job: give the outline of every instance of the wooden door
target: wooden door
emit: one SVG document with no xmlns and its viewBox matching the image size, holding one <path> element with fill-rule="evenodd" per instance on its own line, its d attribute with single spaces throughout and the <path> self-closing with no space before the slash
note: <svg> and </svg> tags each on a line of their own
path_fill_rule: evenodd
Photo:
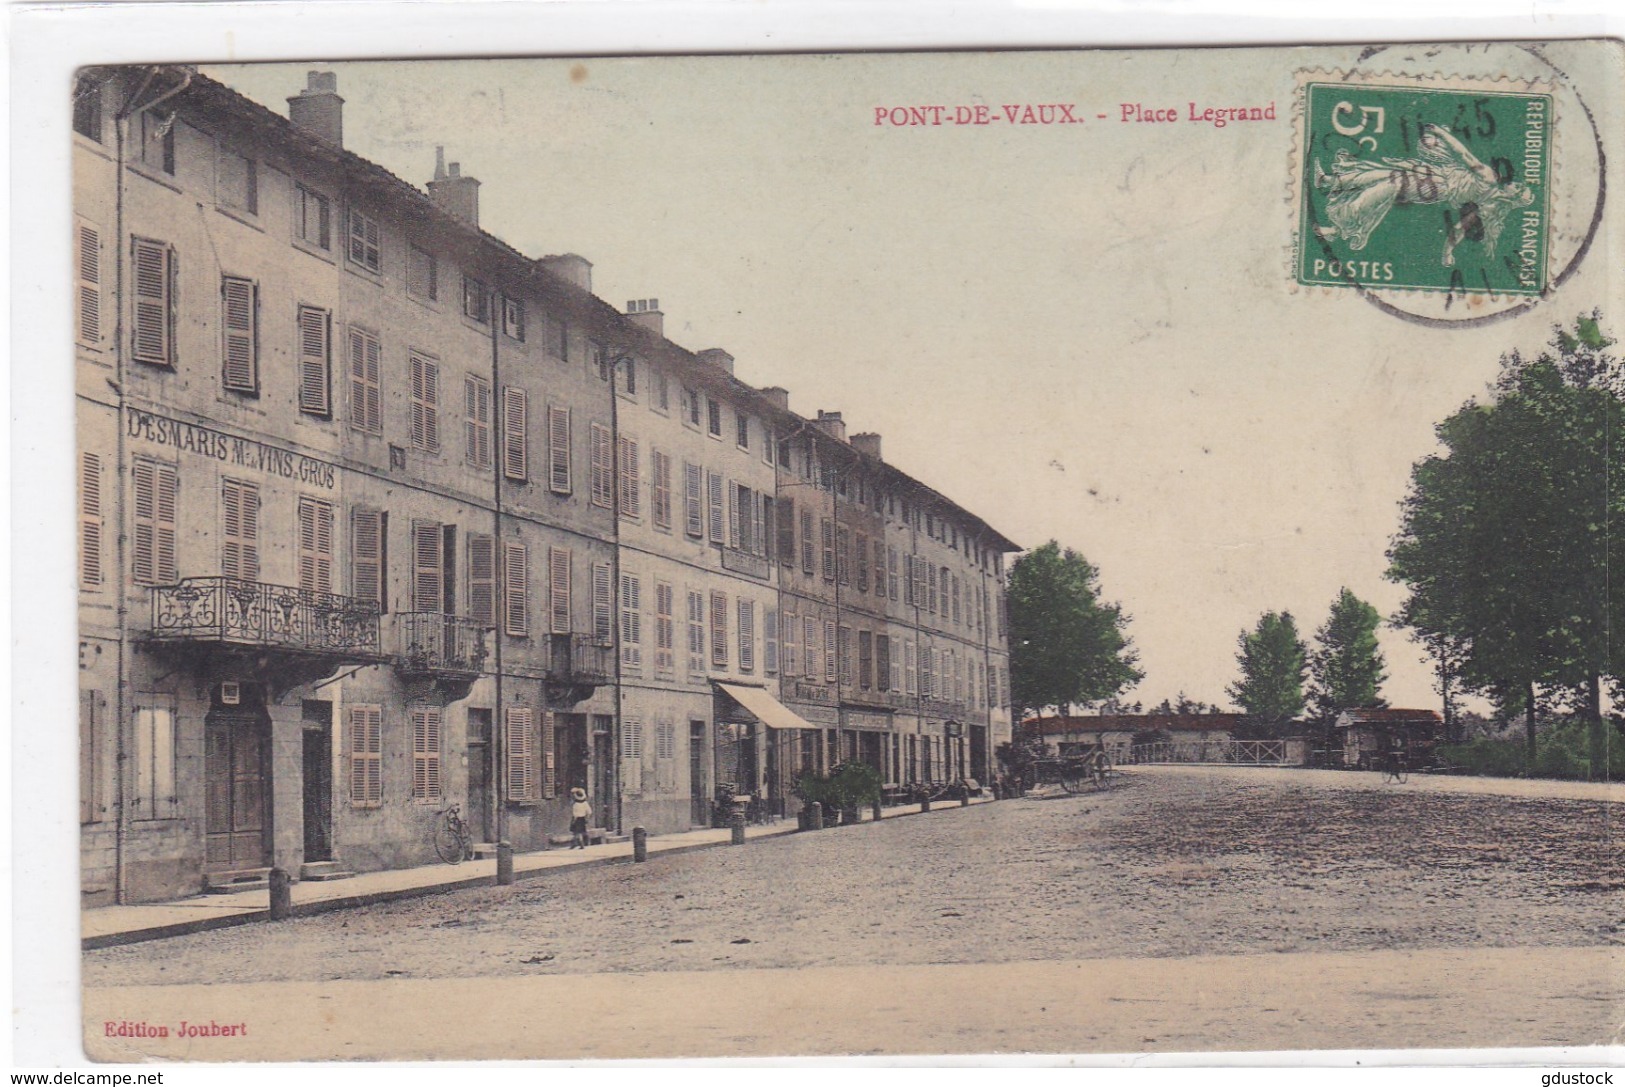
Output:
<svg viewBox="0 0 1625 1087">
<path fill-rule="evenodd" d="M 266 724 L 257 718 L 211 715 L 205 726 L 205 868 L 214 872 L 268 866 L 266 801 L 267 797 Z"/>
</svg>

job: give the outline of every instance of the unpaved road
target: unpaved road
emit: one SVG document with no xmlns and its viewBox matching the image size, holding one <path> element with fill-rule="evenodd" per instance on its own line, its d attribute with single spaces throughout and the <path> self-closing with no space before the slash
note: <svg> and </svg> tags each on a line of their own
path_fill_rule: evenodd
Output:
<svg viewBox="0 0 1625 1087">
<path fill-rule="evenodd" d="M 392 1036 L 403 1054 L 571 1056 L 816 1052 L 889 1052 L 1599 1044 L 1615 1037 L 1625 1013 L 1625 837 L 1608 802 L 1381 785 L 1352 775 L 1207 770 L 1134 774 L 1103 794 L 1013 801 L 620 865 L 563 872 L 525 883 L 86 953 L 87 1029 L 93 1052 L 129 1056 L 125 1040 L 105 1037 L 107 1019 L 259 1017 L 248 1037 L 187 1043 L 218 1057 L 305 1053 L 377 1056 Z M 497 1024 L 533 1013 L 577 1029 L 513 1033 L 437 1029 L 436 1007 Z M 174 1055 L 173 1042 L 135 1041 L 142 1051 Z"/>
</svg>

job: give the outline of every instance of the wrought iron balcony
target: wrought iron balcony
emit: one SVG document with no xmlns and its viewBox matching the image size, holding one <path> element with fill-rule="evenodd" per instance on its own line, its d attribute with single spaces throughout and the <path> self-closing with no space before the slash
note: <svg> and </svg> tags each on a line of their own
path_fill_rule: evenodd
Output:
<svg viewBox="0 0 1625 1087">
<path fill-rule="evenodd" d="M 226 577 L 200 577 L 152 588 L 152 626 L 148 636 L 159 641 L 215 644 L 278 649 L 321 656 L 370 661 L 381 659 L 380 608 L 376 602 L 328 593 Z"/>
<path fill-rule="evenodd" d="M 489 626 L 471 618 L 436 612 L 410 612 L 395 615 L 397 668 L 402 674 L 415 675 L 472 677 L 481 673 L 488 657 L 485 634 Z"/>
<path fill-rule="evenodd" d="M 592 635 L 578 632 L 552 635 L 552 663 L 550 678 L 559 683 L 582 686 L 600 686 L 610 682 L 614 673 L 613 646 L 599 643 Z"/>
</svg>

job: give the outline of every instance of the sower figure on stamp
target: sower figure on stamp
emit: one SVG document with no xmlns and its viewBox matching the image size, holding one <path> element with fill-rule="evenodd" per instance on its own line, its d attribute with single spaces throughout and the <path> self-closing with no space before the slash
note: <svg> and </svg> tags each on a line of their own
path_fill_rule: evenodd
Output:
<svg viewBox="0 0 1625 1087">
<path fill-rule="evenodd" d="M 1458 210 L 1445 239 L 1442 265 L 1454 267 L 1456 246 L 1468 238 L 1482 239 L 1487 259 L 1493 257 L 1505 220 L 1514 208 L 1531 205 L 1535 195 L 1526 185 L 1516 182 L 1500 183 L 1494 173 L 1442 125 L 1423 124 L 1415 158 L 1383 158 L 1374 162 L 1356 159 L 1345 149 L 1337 152 L 1329 172 L 1314 162 L 1314 185 L 1328 193 L 1325 209 L 1332 225 L 1315 228 L 1322 237 L 1347 239 L 1350 251 L 1363 250 L 1372 233 L 1395 205 L 1449 204 Z"/>
<path fill-rule="evenodd" d="M 571 848 L 586 848 L 588 844 L 588 822 L 592 814 L 592 809 L 588 802 L 585 790 L 575 786 L 571 791 L 572 800 L 570 829 L 572 836 Z"/>
</svg>

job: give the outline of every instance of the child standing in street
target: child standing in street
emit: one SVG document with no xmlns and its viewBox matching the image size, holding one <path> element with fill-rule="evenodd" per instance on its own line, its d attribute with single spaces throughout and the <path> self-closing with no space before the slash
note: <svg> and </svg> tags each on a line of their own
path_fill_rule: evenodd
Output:
<svg viewBox="0 0 1625 1087">
<path fill-rule="evenodd" d="M 587 828 L 592 812 L 584 789 L 576 787 L 571 790 L 572 801 L 570 830 L 572 835 L 571 849 L 586 848 L 588 844 Z"/>
</svg>

